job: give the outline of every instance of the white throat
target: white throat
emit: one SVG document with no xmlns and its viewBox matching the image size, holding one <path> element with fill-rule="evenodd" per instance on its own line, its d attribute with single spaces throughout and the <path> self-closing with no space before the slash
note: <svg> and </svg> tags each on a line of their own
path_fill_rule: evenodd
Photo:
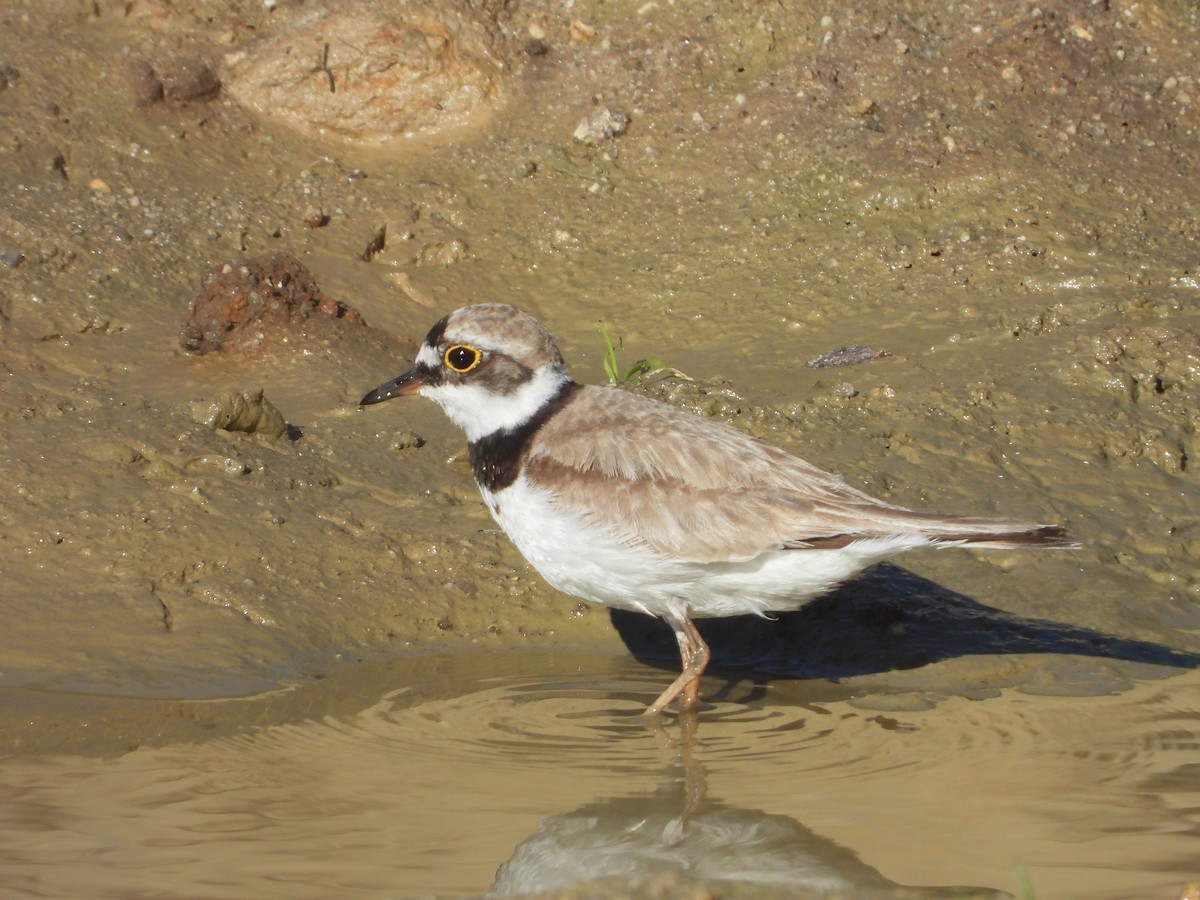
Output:
<svg viewBox="0 0 1200 900">
<path fill-rule="evenodd" d="M 438 403 L 453 422 L 464 431 L 469 442 L 474 442 L 497 432 L 514 429 L 525 423 L 544 407 L 571 378 L 562 366 L 546 366 L 536 371 L 530 379 L 509 393 L 499 393 L 491 389 L 484 383 L 460 383 L 421 388 L 419 394 Z"/>
</svg>

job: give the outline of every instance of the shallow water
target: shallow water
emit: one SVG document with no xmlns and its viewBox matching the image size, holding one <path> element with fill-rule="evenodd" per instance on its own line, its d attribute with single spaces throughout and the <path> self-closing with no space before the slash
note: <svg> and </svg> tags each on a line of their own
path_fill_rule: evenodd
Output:
<svg viewBox="0 0 1200 900">
<path fill-rule="evenodd" d="M 661 686 L 662 674 L 619 658 L 509 653 L 397 662 L 295 688 L 313 705 L 313 717 L 200 741 L 142 747 L 109 759 L 51 754 L 0 762 L 0 890 L 40 896 L 289 896 L 457 894 L 546 890 L 605 875 L 640 875 L 679 866 L 705 879 L 734 878 L 786 890 L 838 888 L 853 896 L 884 895 L 895 885 L 967 885 L 1019 893 L 1025 878 L 1039 897 L 1168 897 L 1196 874 L 1200 677 L 1195 672 L 1100 698 L 1059 698 L 1011 692 L 981 702 L 948 697 L 927 710 L 881 713 L 852 706 L 849 689 L 820 682 L 777 681 L 740 699 L 738 686 L 693 722 L 648 726 L 640 712 Z M 430 696 L 431 668 L 459 695 Z M 369 684 L 388 684 L 387 691 L 363 703 Z M 266 698 L 242 698 L 223 705 L 266 703 Z"/>
</svg>

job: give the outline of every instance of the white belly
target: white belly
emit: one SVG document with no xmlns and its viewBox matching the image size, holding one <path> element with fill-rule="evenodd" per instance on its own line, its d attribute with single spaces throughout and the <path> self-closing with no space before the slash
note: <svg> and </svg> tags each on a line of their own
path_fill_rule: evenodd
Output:
<svg viewBox="0 0 1200 900">
<path fill-rule="evenodd" d="M 488 509 L 525 558 L 552 586 L 575 597 L 612 607 L 662 616 L 668 610 L 698 618 L 756 614 L 794 609 L 881 559 L 929 542 L 908 536 L 871 540 L 832 550 L 782 550 L 766 552 L 750 560 L 733 562 L 695 562 L 676 559 L 653 552 L 645 546 L 618 542 L 610 532 L 555 504 L 551 494 L 530 485 L 523 476 L 497 495 L 482 491 Z"/>
</svg>

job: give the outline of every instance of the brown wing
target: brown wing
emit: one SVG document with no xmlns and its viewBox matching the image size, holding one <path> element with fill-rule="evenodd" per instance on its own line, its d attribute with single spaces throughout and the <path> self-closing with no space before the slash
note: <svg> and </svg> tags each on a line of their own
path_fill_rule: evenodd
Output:
<svg viewBox="0 0 1200 900">
<path fill-rule="evenodd" d="M 724 424 L 627 392 L 588 385 L 537 434 L 528 456 L 528 474 L 568 504 L 628 543 L 693 561 L 744 560 L 773 549 L 836 548 L 860 539 L 917 533 L 933 540 L 974 542 L 987 547 L 1049 542 L 1050 532 L 1032 540 L 1040 527 L 1005 521 L 940 516 L 912 511 L 873 498 L 846 485 L 841 479 Z"/>
<path fill-rule="evenodd" d="M 847 486 L 841 479 L 727 425 L 627 391 L 584 385 L 566 406 L 539 431 L 531 455 L 544 455 L 581 472 L 595 471 L 609 477 L 632 480 L 643 479 L 671 481 L 701 489 L 774 486 L 819 496 L 834 494 L 871 499 Z"/>
</svg>

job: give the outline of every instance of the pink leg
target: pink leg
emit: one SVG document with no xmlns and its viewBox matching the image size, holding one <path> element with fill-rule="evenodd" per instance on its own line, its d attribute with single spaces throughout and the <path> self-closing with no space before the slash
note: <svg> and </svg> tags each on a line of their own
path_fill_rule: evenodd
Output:
<svg viewBox="0 0 1200 900">
<path fill-rule="evenodd" d="M 660 715 L 667 706 L 678 697 L 680 712 L 695 709 L 699 702 L 700 678 L 710 659 L 710 651 L 692 621 L 686 615 L 678 616 L 668 615 L 664 617 L 673 628 L 679 646 L 682 664 L 682 673 L 645 711 L 646 716 Z"/>
</svg>

